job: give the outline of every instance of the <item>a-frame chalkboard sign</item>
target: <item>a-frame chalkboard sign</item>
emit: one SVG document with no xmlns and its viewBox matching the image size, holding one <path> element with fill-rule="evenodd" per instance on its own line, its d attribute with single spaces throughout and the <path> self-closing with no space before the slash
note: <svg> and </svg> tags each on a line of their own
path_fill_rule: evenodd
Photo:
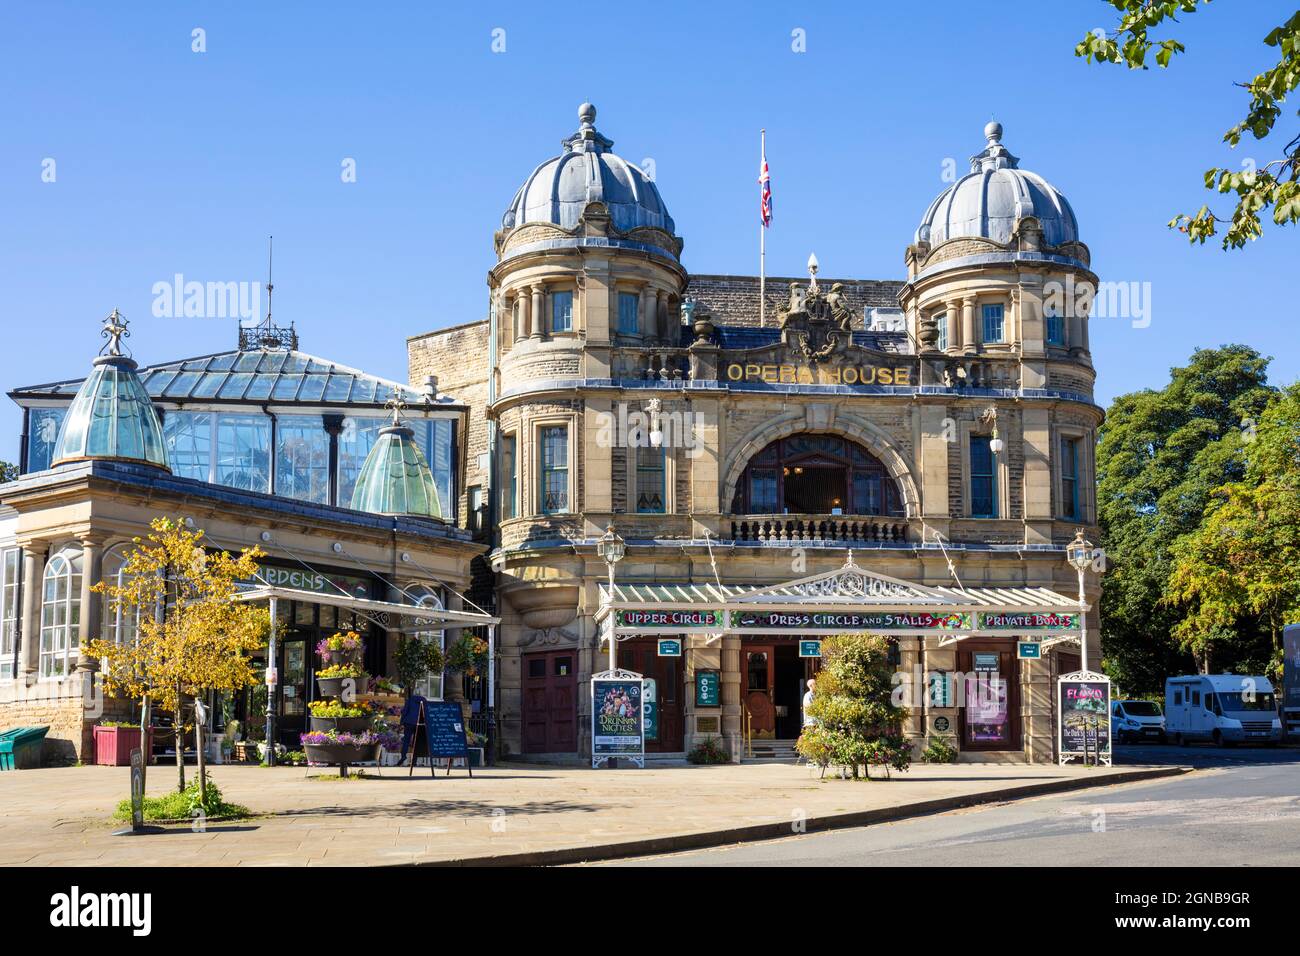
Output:
<svg viewBox="0 0 1300 956">
<path fill-rule="evenodd" d="M 435 760 L 446 759 L 446 773 L 450 775 L 454 758 L 462 757 L 468 773 L 472 778 L 467 737 L 462 709 L 459 702 L 426 700 L 420 711 L 411 748 L 408 775 L 412 777 L 417 757 L 427 757 L 430 763 L 431 775 L 436 777 Z"/>
</svg>

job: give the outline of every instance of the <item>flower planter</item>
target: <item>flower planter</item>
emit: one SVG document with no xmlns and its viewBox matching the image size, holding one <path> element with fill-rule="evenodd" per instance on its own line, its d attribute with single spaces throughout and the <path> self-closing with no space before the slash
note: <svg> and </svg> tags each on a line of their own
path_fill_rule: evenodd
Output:
<svg viewBox="0 0 1300 956">
<path fill-rule="evenodd" d="M 337 698 L 343 695 L 345 688 L 345 682 L 350 682 L 350 687 L 355 690 L 362 689 L 362 678 L 317 678 L 316 682 L 321 697 Z"/>
<path fill-rule="evenodd" d="M 310 729 L 314 732 L 328 732 L 332 730 L 336 730 L 341 733 L 360 733 L 369 729 L 373 718 L 368 716 L 331 718 L 310 716 Z"/>
<path fill-rule="evenodd" d="M 380 744 L 330 744 L 326 745 L 303 745 L 308 762 L 316 764 L 333 765 L 345 765 L 378 760 Z"/>
<path fill-rule="evenodd" d="M 96 725 L 93 729 L 93 735 L 96 765 L 115 766 L 129 766 L 131 750 L 141 747 L 142 734 L 139 727 L 105 726 Z M 149 748 L 144 748 L 147 762 Z M 150 748 L 152 744 L 152 735 L 150 735 Z"/>
</svg>

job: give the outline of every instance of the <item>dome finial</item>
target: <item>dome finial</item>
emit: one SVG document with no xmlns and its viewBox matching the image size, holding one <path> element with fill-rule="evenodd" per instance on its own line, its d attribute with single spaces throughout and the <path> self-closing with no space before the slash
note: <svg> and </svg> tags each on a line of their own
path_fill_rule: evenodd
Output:
<svg viewBox="0 0 1300 956">
<path fill-rule="evenodd" d="M 593 126 L 596 115 L 596 108 L 591 102 L 583 102 L 579 108 L 578 113 L 581 124 L 585 126 Z"/>
<path fill-rule="evenodd" d="M 129 337 L 128 322 L 115 307 L 111 314 L 103 320 L 103 327 L 100 335 L 107 340 L 100 350 L 100 355 L 123 356 L 122 339 Z"/>
<path fill-rule="evenodd" d="M 990 146 L 1001 142 L 1003 132 L 1003 128 L 1001 124 L 995 120 L 991 120 L 984 128 L 984 134 Z"/>
<path fill-rule="evenodd" d="M 597 131 L 594 125 L 596 114 L 596 107 L 589 102 L 583 102 L 578 109 L 580 125 L 577 131 L 561 142 L 566 150 L 572 152 L 593 152 L 600 153 L 611 149 L 614 142 Z"/>
</svg>

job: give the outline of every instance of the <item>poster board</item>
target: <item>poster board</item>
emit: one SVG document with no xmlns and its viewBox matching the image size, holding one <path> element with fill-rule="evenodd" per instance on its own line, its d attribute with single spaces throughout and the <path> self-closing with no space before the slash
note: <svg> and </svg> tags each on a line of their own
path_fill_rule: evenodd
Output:
<svg viewBox="0 0 1300 956">
<path fill-rule="evenodd" d="M 1110 730 L 1111 682 L 1105 675 L 1089 671 L 1077 671 L 1059 676 L 1056 690 L 1057 746 L 1058 762 L 1063 765 L 1076 760 L 1082 761 L 1091 754 L 1100 764 L 1111 765 L 1111 734 Z"/>
<path fill-rule="evenodd" d="M 644 679 L 640 674 L 623 671 L 607 671 L 593 674 L 591 681 L 592 700 L 592 768 L 624 758 L 643 768 L 645 764 Z"/>
</svg>

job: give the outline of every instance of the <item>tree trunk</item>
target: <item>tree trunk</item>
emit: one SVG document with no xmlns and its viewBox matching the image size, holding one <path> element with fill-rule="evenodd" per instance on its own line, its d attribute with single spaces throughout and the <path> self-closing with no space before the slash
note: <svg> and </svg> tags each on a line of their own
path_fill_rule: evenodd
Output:
<svg viewBox="0 0 1300 956">
<path fill-rule="evenodd" d="M 196 754 L 200 801 L 204 801 L 206 797 L 206 764 L 205 760 L 202 724 L 196 713 L 195 728 Z"/>
<path fill-rule="evenodd" d="M 184 723 L 183 716 L 183 706 L 179 684 L 176 689 L 177 703 L 174 718 L 174 743 L 178 776 L 178 792 L 184 793 L 186 783 L 185 776 L 183 750 L 184 742 L 183 727 Z"/>
</svg>

